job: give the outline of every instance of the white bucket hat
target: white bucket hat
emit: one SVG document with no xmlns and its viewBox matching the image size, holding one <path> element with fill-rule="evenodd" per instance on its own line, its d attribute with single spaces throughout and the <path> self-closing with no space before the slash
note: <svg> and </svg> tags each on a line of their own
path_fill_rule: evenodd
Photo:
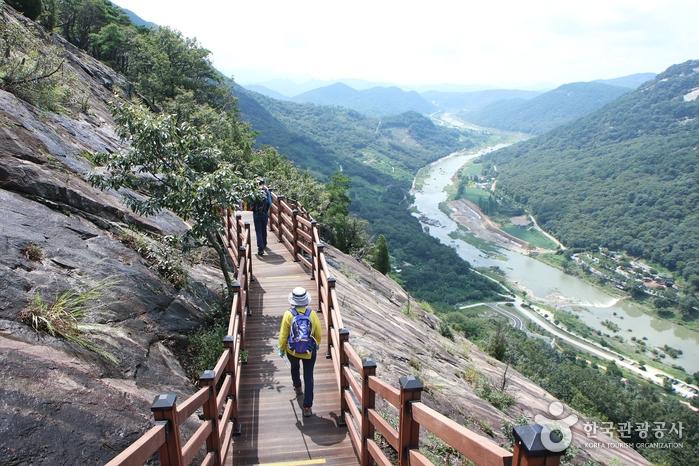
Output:
<svg viewBox="0 0 699 466">
<path fill-rule="evenodd" d="M 295 287 L 289 295 L 288 298 L 289 303 L 294 306 L 308 306 L 311 301 L 310 295 L 305 288 L 301 287 Z"/>
</svg>

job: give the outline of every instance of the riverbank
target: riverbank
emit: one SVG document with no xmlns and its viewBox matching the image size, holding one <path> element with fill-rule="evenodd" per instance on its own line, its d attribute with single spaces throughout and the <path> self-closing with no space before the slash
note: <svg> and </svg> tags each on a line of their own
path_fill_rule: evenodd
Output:
<svg viewBox="0 0 699 466">
<path fill-rule="evenodd" d="M 650 365 L 654 349 L 657 353 L 666 345 L 679 351 L 677 359 L 666 358 L 665 362 L 656 362 L 660 369 L 667 368 L 669 377 L 687 380 L 693 372 L 699 370 L 699 361 L 692 357 L 699 348 L 699 334 L 656 318 L 620 295 L 563 272 L 560 268 L 549 265 L 531 255 L 526 255 L 512 247 L 513 241 L 503 234 L 500 243 L 510 243 L 509 248 L 475 232 L 454 219 L 445 187 L 451 184 L 455 174 L 471 165 L 477 165 L 479 156 L 494 149 L 488 147 L 468 152 L 456 153 L 432 163 L 422 177 L 419 190 L 415 184 L 412 194 L 415 199 L 413 215 L 419 219 L 428 233 L 456 250 L 458 255 L 480 271 L 498 269 L 498 281 L 510 283 L 513 288 L 527 294 L 527 300 L 548 307 L 577 315 L 581 325 L 587 326 L 590 333 L 610 334 L 609 341 L 624 350 L 628 358 L 641 359 Z M 648 353 L 635 353 L 636 343 L 629 340 L 632 336 L 645 342 Z M 469 207 L 469 212 L 474 222 L 486 217 L 483 212 Z M 625 346 L 615 343 L 614 334 L 626 340 Z M 619 328 L 619 332 L 612 332 L 607 326 L 611 323 Z M 684 368 L 685 372 L 681 373 L 672 368 L 673 364 Z"/>
<path fill-rule="evenodd" d="M 653 301 L 654 297 L 641 292 L 643 285 L 637 283 L 637 292 L 643 299 L 636 298 L 623 288 L 619 281 L 604 275 L 602 268 L 586 267 L 584 263 L 579 264 L 569 258 L 562 247 L 558 250 L 536 248 L 520 237 L 514 235 L 482 210 L 474 201 L 493 194 L 490 190 L 483 187 L 472 187 L 463 198 L 441 203 L 441 210 L 464 229 L 464 239 L 492 257 L 497 257 L 490 246 L 494 245 L 512 252 L 528 256 L 581 281 L 615 299 L 614 304 L 619 304 L 622 300 L 634 307 L 633 312 L 640 311 L 650 318 L 684 327 L 695 334 L 696 340 L 699 325 L 698 321 L 685 321 L 678 317 L 678 312 L 665 310 L 665 315 L 657 310 Z M 642 355 L 649 363 L 666 370 L 676 378 L 687 379 L 697 368 L 684 367 L 672 357 L 678 352 L 670 342 L 670 351 L 666 352 L 661 349 L 668 343 L 659 339 L 648 347 L 640 346 Z M 624 352 L 638 353 L 639 346 L 633 341 L 629 341 L 619 333 L 611 335 L 605 325 L 613 320 L 624 319 L 624 312 L 615 312 L 606 319 L 600 319 L 592 326 L 587 318 L 588 333 L 595 332 L 601 335 L 607 334 L 610 343 L 624 348 Z M 444 188 L 450 198 L 454 198 L 457 190 L 456 185 L 463 182 L 460 176 L 477 177 L 481 169 L 479 160 L 469 158 L 450 180 L 450 184 Z M 574 311 L 577 306 L 576 302 L 555 296 L 545 301 L 557 307 L 563 307 L 567 311 Z M 516 281 L 512 281 L 518 289 L 526 293 L 532 291 Z M 635 335 L 639 328 L 623 328 L 627 335 Z M 535 220 L 528 214 L 531 219 L 531 227 L 540 229 Z M 608 306 L 604 304 L 592 306 L 597 309 Z M 555 244 L 563 246 L 557 239 L 552 237 Z M 458 191 L 465 191 L 462 186 Z M 492 189 L 491 184 L 485 183 Z M 485 243 L 486 247 L 478 244 Z M 679 349 L 680 355 L 684 351 Z"/>
</svg>

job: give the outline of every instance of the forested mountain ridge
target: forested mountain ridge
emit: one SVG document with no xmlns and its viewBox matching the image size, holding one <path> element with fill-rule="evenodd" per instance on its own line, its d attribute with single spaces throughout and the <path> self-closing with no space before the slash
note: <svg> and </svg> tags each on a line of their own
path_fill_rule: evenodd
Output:
<svg viewBox="0 0 699 466">
<path fill-rule="evenodd" d="M 656 73 L 636 73 L 630 75 L 607 79 L 600 79 L 593 81 L 595 82 L 617 86 L 624 87 L 632 89 L 636 89 L 644 83 L 653 79 L 656 77 Z"/>
<path fill-rule="evenodd" d="M 437 108 L 415 91 L 406 91 L 394 86 L 378 86 L 363 90 L 357 90 L 343 83 L 337 83 L 308 91 L 294 97 L 293 100 L 297 102 L 331 106 L 339 106 L 351 109 L 366 115 L 377 117 L 402 113 L 409 111 L 413 111 L 425 114 L 433 111 Z"/>
<path fill-rule="evenodd" d="M 514 99 L 498 101 L 484 107 L 477 111 L 462 113 L 463 118 L 474 123 L 484 126 L 535 134 L 541 134 L 595 111 L 629 91 L 628 88 L 593 82 L 582 82 L 566 84 L 528 100 Z"/>
<path fill-rule="evenodd" d="M 591 115 L 539 137 L 493 153 L 487 159 L 498 167 L 498 190 L 529 207 L 542 225 L 569 246 L 580 247 L 603 246 L 650 259 L 680 273 L 696 291 L 699 287 L 699 185 L 699 63 L 695 60 L 672 66 L 653 80 Z"/>
<path fill-rule="evenodd" d="M 388 240 L 393 263 L 402 268 L 399 278 L 408 289 L 421 299 L 448 306 L 472 299 L 494 298 L 499 291 L 496 285 L 471 271 L 469 266 L 450 248 L 423 232 L 418 220 L 409 213 L 409 192 L 414 174 L 418 168 L 457 149 L 472 146 L 485 136 L 477 133 L 465 133 L 435 125 L 424 116 L 411 112 L 381 119 L 366 117 L 354 111 L 340 108 L 278 101 L 234 86 L 241 114 L 257 133 L 257 143 L 272 145 L 300 166 L 325 179 L 339 169 L 353 180 L 350 192 L 352 211 L 368 221 L 372 234 L 384 234 Z"/>
<path fill-rule="evenodd" d="M 456 130 L 435 125 L 430 119 L 415 112 L 411 112 L 380 118 L 368 117 L 350 109 L 282 101 L 256 93 L 235 85 L 234 90 L 238 98 L 240 110 L 258 133 L 258 143 L 285 147 L 291 159 L 323 176 L 328 176 L 338 170 L 350 170 L 347 166 L 362 165 L 361 170 L 375 171 L 387 174 L 392 178 L 410 180 L 417 169 L 447 153 L 474 144 L 475 133 L 470 139 Z"/>
</svg>

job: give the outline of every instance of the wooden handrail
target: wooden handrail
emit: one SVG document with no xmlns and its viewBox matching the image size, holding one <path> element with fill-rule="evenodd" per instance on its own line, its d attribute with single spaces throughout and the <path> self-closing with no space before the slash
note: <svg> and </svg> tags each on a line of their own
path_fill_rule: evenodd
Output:
<svg viewBox="0 0 699 466">
<path fill-rule="evenodd" d="M 496 465 L 503 466 L 511 463 L 512 454 L 506 450 L 482 436 L 464 427 L 438 412 L 422 403 L 412 403 L 412 415 L 416 422 L 478 465 Z"/>
<path fill-rule="evenodd" d="M 161 446 L 165 444 L 166 438 L 165 434 L 166 430 L 167 422 L 163 421 L 159 422 L 145 433 L 125 450 L 106 464 L 109 466 L 131 466 L 140 465 L 144 463 L 159 450 Z"/>
<path fill-rule="evenodd" d="M 376 365 L 373 361 L 361 359 L 349 341 L 349 332 L 344 325 L 335 287 L 336 283 L 328 266 L 324 245 L 321 243 L 320 230 L 317 223 L 299 203 L 274 194 L 272 211 L 276 217 L 276 221 L 270 222 L 270 230 L 276 233 L 296 261 L 308 268 L 313 278 L 317 282 L 318 310 L 324 314 L 327 333 L 326 357 L 333 359 L 337 384 L 339 388 L 339 401 L 342 413 L 339 419 L 346 420 L 353 446 L 362 465 L 369 465 L 371 458 L 378 464 L 390 464 L 373 439 L 374 431 L 383 436 L 389 444 L 397 450 L 400 464 L 418 464 L 431 465 L 430 461 L 418 451 L 420 428 L 426 429 L 479 465 L 509 465 L 513 455 L 490 440 L 469 430 L 423 404 L 419 402 L 422 385 L 418 378 L 401 378 L 401 389 L 395 388 L 375 375 Z M 373 406 L 376 394 L 399 410 L 399 430 L 395 429 L 377 413 Z M 352 370 L 359 373 L 361 385 L 352 374 Z M 515 445 L 515 455 L 519 454 L 521 448 Z M 311 256 L 310 260 L 303 256 L 302 251 Z"/>
<path fill-rule="evenodd" d="M 202 373 L 199 382 L 201 388 L 183 402 L 179 407 L 176 403 L 177 397 L 173 394 L 159 395 L 154 401 L 151 409 L 157 424 L 111 461 L 108 466 L 144 464 L 156 451 L 163 466 L 178 466 L 189 464 L 204 443 L 207 451 L 202 465 L 222 465 L 229 448 L 230 440 L 238 425 L 238 397 L 241 373 L 240 352 L 245 349 L 245 333 L 249 286 L 252 278 L 252 254 L 250 224 L 242 220 L 242 214 L 223 209 L 223 222 L 224 232 L 220 237 L 234 266 L 235 279 L 227 333 L 222 342 L 221 353 L 213 370 Z M 183 446 L 179 426 L 200 408 L 203 412 L 204 420 Z"/>
<path fill-rule="evenodd" d="M 350 440 L 361 465 L 368 466 L 372 461 L 383 466 L 392 464 L 374 440 L 374 434 L 380 435 L 398 454 L 399 466 L 412 465 L 432 466 L 432 462 L 419 451 L 420 430 L 425 429 L 478 465 L 519 466 L 534 464 L 558 465 L 563 452 L 551 452 L 541 447 L 542 427 L 536 424 L 513 428 L 515 440 L 514 453 L 508 452 L 487 438 L 469 430 L 421 402 L 422 384 L 415 376 L 400 377 L 400 390 L 376 376 L 376 363 L 369 359 L 362 359 L 349 342 L 350 332 L 344 326 L 334 278 L 329 268 L 318 224 L 299 203 L 273 193 L 269 228 L 287 248 L 294 259 L 308 269 L 317 287 L 318 311 L 323 313 L 327 332 L 326 357 L 331 359 L 337 385 L 340 410 L 338 424 L 347 425 Z M 248 312 L 248 294 L 253 271 L 250 223 L 243 221 L 241 215 L 226 208 L 223 212 L 224 233 L 221 237 L 234 265 L 235 279 L 228 329 L 221 354 L 213 370 L 204 372 L 199 381 L 201 388 L 177 407 L 174 393 L 157 396 L 151 409 L 157 424 L 111 461 L 107 466 L 140 465 L 158 451 L 163 466 L 187 465 L 205 442 L 207 450 L 203 465 L 221 465 L 226 459 L 233 433 L 237 431 L 238 401 L 242 364 L 238 356 L 245 349 L 246 319 Z M 182 448 L 179 425 L 200 408 L 204 409 L 204 421 Z M 377 395 L 398 410 L 398 429 L 394 427 L 375 410 L 375 399 Z"/>
</svg>

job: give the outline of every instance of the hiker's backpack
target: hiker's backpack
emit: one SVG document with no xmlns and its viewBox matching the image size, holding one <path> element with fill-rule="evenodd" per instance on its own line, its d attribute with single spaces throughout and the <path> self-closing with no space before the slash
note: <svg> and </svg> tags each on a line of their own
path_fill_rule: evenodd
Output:
<svg viewBox="0 0 699 466">
<path fill-rule="evenodd" d="M 310 318 L 312 310 L 307 307 L 304 313 L 299 313 L 293 306 L 290 310 L 293 316 L 290 333 L 288 340 L 288 347 L 293 351 L 300 354 L 312 352 L 316 347 L 316 343 L 312 336 L 312 324 Z"/>
</svg>

